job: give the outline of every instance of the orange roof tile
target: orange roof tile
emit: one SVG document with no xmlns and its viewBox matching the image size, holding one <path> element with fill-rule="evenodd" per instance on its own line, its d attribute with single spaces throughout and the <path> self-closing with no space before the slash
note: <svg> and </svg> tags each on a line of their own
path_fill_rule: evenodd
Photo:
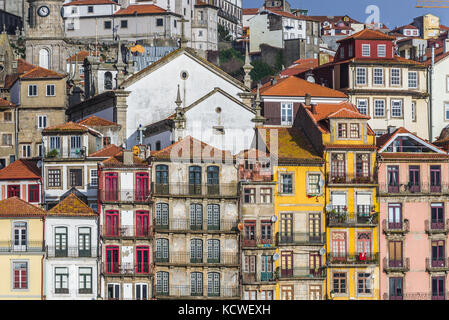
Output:
<svg viewBox="0 0 449 320">
<path fill-rule="evenodd" d="M 117 154 L 123 150 L 124 149 L 113 144 L 111 144 L 89 155 L 89 157 L 100 157 L 98 158 L 108 157 L 108 158 L 113 156 Z"/>
<path fill-rule="evenodd" d="M 350 110 L 346 108 L 342 108 L 329 115 L 328 114 L 327 118 L 340 118 L 359 119 L 370 119 L 370 116 L 361 114 L 359 111 Z"/>
<path fill-rule="evenodd" d="M 39 217 L 45 215 L 45 211 L 42 209 L 34 205 L 32 205 L 21 199 L 17 197 L 13 197 L 0 201 L 0 216 L 35 216 Z"/>
<path fill-rule="evenodd" d="M 129 165 L 125 165 L 124 163 L 123 156 L 124 151 L 123 150 L 118 153 L 101 162 L 105 167 L 147 167 L 148 165 L 147 161 L 143 160 L 138 157 L 134 155 L 133 156 L 133 164 Z"/>
<path fill-rule="evenodd" d="M 70 61 L 75 62 L 75 61 L 79 62 L 83 62 L 86 57 L 90 55 L 89 51 L 83 50 L 66 59 L 66 61 Z M 94 56 L 98 56 L 100 55 L 98 51 L 90 53 Z"/>
<path fill-rule="evenodd" d="M 83 125 L 90 126 L 120 126 L 120 125 L 114 122 L 113 122 L 93 115 L 85 119 L 78 121 L 78 123 Z"/>
<path fill-rule="evenodd" d="M 346 98 L 348 96 L 340 91 L 339 91 L 328 88 L 299 78 L 294 76 L 289 76 L 289 77 L 277 80 L 277 82 L 273 85 L 269 82 L 260 88 L 260 94 L 263 96 L 295 96 L 304 97 L 307 93 L 314 97 Z"/>
<path fill-rule="evenodd" d="M 366 28 L 347 37 L 343 39 L 337 41 L 337 44 L 338 43 L 352 39 L 361 40 L 395 40 L 396 38 L 392 36 L 388 35 L 385 34 L 379 31 Z"/>
<path fill-rule="evenodd" d="M 4 99 L 1 99 L 0 97 L 0 107 L 7 107 L 11 108 L 12 107 L 16 107 L 16 105 L 12 103 L 11 102 Z"/>
<path fill-rule="evenodd" d="M 43 130 L 43 132 L 65 131 L 74 132 L 85 132 L 89 131 L 89 128 L 84 125 L 80 124 L 71 121 L 66 123 L 48 127 Z"/>
<path fill-rule="evenodd" d="M 20 79 L 28 80 L 29 79 L 47 79 L 45 78 L 54 79 L 61 79 L 65 77 L 65 75 L 58 73 L 54 71 L 43 68 L 39 66 L 34 66 L 27 62 L 22 59 L 19 59 L 18 70 L 19 73 L 22 73 L 19 76 Z"/>
<path fill-rule="evenodd" d="M 256 15 L 259 11 L 259 9 L 257 8 L 243 8 L 242 11 L 242 15 Z"/>
<path fill-rule="evenodd" d="M 314 149 L 306 137 L 302 129 L 293 127 L 289 128 L 283 127 L 258 127 L 258 134 L 267 147 L 269 153 L 273 156 L 277 157 L 280 162 L 296 161 L 300 160 L 306 162 L 322 162 L 323 160 Z M 271 146 L 271 138 L 277 136 L 277 146 Z"/>
<path fill-rule="evenodd" d="M 211 146 L 205 143 L 190 136 L 187 137 L 163 149 L 151 154 L 156 160 L 170 160 L 191 159 L 195 159 L 212 160 L 216 158 L 224 160 L 227 159 L 232 159 L 232 156 L 229 151 L 224 151 L 217 148 Z M 187 151 L 190 154 L 186 154 Z M 172 159 L 173 156 L 176 159 Z M 206 153 L 204 152 L 209 151 Z"/>
<path fill-rule="evenodd" d="M 25 159 L 20 159 L 15 161 L 6 167 L 0 170 L 0 180 L 11 180 L 34 179 L 41 179 L 41 169 L 37 167 L 36 162 L 37 161 Z"/>
<path fill-rule="evenodd" d="M 97 214 L 86 204 L 82 201 L 73 193 L 72 193 L 60 202 L 50 210 L 46 213 L 49 215 L 66 216 L 97 216 Z"/>
<path fill-rule="evenodd" d="M 168 12 L 164 9 L 158 6 L 151 4 L 147 4 L 143 5 L 130 5 L 126 8 L 122 8 L 113 15 L 119 15 L 117 16 L 124 15 L 133 15 L 137 13 L 138 15 L 141 14 L 153 14 L 164 13 Z"/>
<path fill-rule="evenodd" d="M 37 67 L 28 62 L 23 59 L 18 59 L 18 73 L 22 74 L 31 70 Z"/>
<path fill-rule="evenodd" d="M 64 6 L 83 5 L 99 5 L 112 4 L 121 6 L 118 3 L 111 0 L 74 0 L 72 1 L 63 5 Z"/>
<path fill-rule="evenodd" d="M 297 59 L 292 65 L 285 69 L 280 72 L 281 77 L 282 76 L 287 76 L 296 75 L 312 69 L 317 67 L 318 65 L 318 59 Z"/>
</svg>

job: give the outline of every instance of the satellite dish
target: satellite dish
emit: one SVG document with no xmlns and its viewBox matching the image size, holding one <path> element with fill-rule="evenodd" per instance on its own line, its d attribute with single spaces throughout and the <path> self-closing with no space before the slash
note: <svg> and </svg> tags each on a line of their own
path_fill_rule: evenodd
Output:
<svg viewBox="0 0 449 320">
<path fill-rule="evenodd" d="M 276 261 L 279 259 L 279 254 L 277 253 L 276 252 L 273 256 L 273 260 Z"/>
<path fill-rule="evenodd" d="M 319 253 L 322 257 L 324 255 L 326 251 L 324 247 L 319 250 Z"/>
<path fill-rule="evenodd" d="M 276 222 L 277 220 L 277 218 L 274 214 L 271 218 L 272 223 L 273 222 Z"/>
<path fill-rule="evenodd" d="M 39 160 L 36 165 L 39 169 L 40 168 L 42 167 L 42 162 L 43 161 Z"/>
</svg>

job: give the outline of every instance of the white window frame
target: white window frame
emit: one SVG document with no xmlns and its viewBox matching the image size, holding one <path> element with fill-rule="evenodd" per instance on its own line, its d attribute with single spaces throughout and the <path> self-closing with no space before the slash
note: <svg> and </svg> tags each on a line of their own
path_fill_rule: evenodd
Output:
<svg viewBox="0 0 449 320">
<path fill-rule="evenodd" d="M 281 105 L 281 125 L 292 125 L 293 123 L 293 103 L 289 102 L 282 102 Z M 285 120 L 283 120 L 283 113 L 285 109 Z M 291 112 L 291 121 L 289 121 L 289 112 Z"/>
<path fill-rule="evenodd" d="M 90 180 L 90 185 L 93 186 L 98 186 L 98 176 L 97 169 L 91 169 L 89 170 Z M 95 172 L 95 174 L 93 177 L 93 172 Z M 95 181 L 95 183 L 92 182 Z"/>
<path fill-rule="evenodd" d="M 384 44 L 380 44 L 378 45 L 377 46 L 377 53 L 378 57 L 386 57 L 386 45 Z"/>
<path fill-rule="evenodd" d="M 383 99 L 375 99 L 373 105 L 373 113 L 374 117 L 385 117 L 386 112 L 385 109 L 386 101 Z M 376 114 L 376 111 L 381 110 L 377 108 L 376 102 L 379 102 L 380 100 L 383 104 L 383 113 L 382 115 Z"/>
<path fill-rule="evenodd" d="M 419 88 L 418 87 L 418 72 L 416 71 L 409 71 L 408 74 L 408 88 L 415 89 Z M 411 74 L 414 74 L 414 80 L 412 77 L 411 79 Z"/>
<path fill-rule="evenodd" d="M 47 115 L 38 115 L 37 118 L 37 127 L 38 129 L 42 129 L 46 128 L 48 123 L 47 122 Z"/>
<path fill-rule="evenodd" d="M 382 68 L 373 68 L 373 85 L 384 85 L 384 69 Z M 379 81 L 380 78 L 380 83 Z"/>
<path fill-rule="evenodd" d="M 449 121 L 449 101 L 445 102 L 444 103 L 444 119 L 447 121 Z"/>
<path fill-rule="evenodd" d="M 399 68 L 391 68 L 390 71 L 390 85 L 393 86 L 400 86 L 401 84 L 401 69 Z M 396 75 L 394 75 L 394 71 L 395 73 L 397 70 L 398 74 Z"/>
<path fill-rule="evenodd" d="M 416 101 L 412 101 L 411 106 L 411 115 L 412 121 L 416 121 Z"/>
<path fill-rule="evenodd" d="M 148 287 L 149 289 L 148 283 L 135 283 L 135 300 L 148 300 L 149 298 L 149 292 Z M 145 290 L 146 292 L 146 299 L 142 299 L 142 294 Z M 139 290 L 140 292 L 140 299 L 137 299 L 137 294 Z M 137 287 L 139 286 L 140 288 Z"/>
<path fill-rule="evenodd" d="M 357 108 L 360 113 L 366 115 L 368 115 L 369 112 L 368 107 L 368 99 L 357 99 L 356 102 L 357 104 Z M 362 112 L 360 106 L 361 106 L 360 102 L 364 102 L 365 104 L 365 105 L 361 107 L 363 108 L 367 111 L 366 112 Z"/>
<path fill-rule="evenodd" d="M 29 144 L 22 144 L 21 147 L 21 152 L 22 158 L 27 158 L 31 157 L 31 145 Z M 25 154 L 27 155 L 24 155 Z"/>
<path fill-rule="evenodd" d="M 402 118 L 403 116 L 403 104 L 402 100 L 393 99 L 390 103 L 391 113 L 391 117 L 394 118 Z M 397 108 L 394 104 L 398 102 L 400 102 L 400 108 Z M 395 111 L 396 111 L 398 110 L 400 111 L 400 115 L 394 115 Z"/>
<path fill-rule="evenodd" d="M 371 56 L 370 51 L 370 49 L 371 45 L 369 44 L 362 44 L 362 56 L 365 57 L 369 57 Z"/>
<path fill-rule="evenodd" d="M 28 86 L 28 97 L 37 97 L 38 95 L 38 89 L 36 84 L 31 84 L 29 85 Z M 32 92 L 29 91 L 33 90 L 32 91 Z M 33 94 L 30 94 L 31 93 Z"/>
<path fill-rule="evenodd" d="M 356 68 L 356 85 L 366 85 L 367 83 L 367 68 Z M 363 82 L 358 81 L 362 79 L 362 75 L 358 73 L 362 71 L 363 71 Z"/>
<path fill-rule="evenodd" d="M 46 96 L 48 97 L 52 97 L 56 96 L 56 88 L 55 84 L 47 84 L 46 87 Z M 49 92 L 49 88 L 51 92 L 51 88 L 52 88 L 53 94 L 48 94 Z"/>
</svg>

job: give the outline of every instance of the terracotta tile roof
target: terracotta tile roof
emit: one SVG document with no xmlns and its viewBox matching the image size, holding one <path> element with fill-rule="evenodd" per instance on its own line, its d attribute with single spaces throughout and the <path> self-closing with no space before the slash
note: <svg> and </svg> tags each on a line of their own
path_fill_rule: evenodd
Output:
<svg viewBox="0 0 449 320">
<path fill-rule="evenodd" d="M 114 122 L 113 122 L 93 115 L 85 119 L 78 121 L 78 124 L 89 126 L 120 126 L 120 125 Z"/>
<path fill-rule="evenodd" d="M 243 150 L 237 154 L 236 153 L 235 158 L 241 160 L 246 159 L 250 159 L 269 158 L 270 156 L 270 154 L 260 150 L 253 148 L 249 149 L 247 149 Z"/>
<path fill-rule="evenodd" d="M 89 128 L 84 125 L 80 124 L 71 121 L 66 123 L 48 127 L 43 130 L 43 132 L 57 132 L 61 131 L 70 132 L 88 132 Z"/>
<path fill-rule="evenodd" d="M 285 11 L 273 9 L 265 9 L 265 10 L 275 14 L 278 15 L 288 18 L 298 20 L 309 20 L 310 18 L 311 17 L 303 16 L 296 16 L 291 13 Z"/>
<path fill-rule="evenodd" d="M 188 136 L 183 139 L 163 149 L 151 154 L 152 158 L 153 156 L 155 160 L 172 160 L 191 159 L 195 159 L 199 158 L 205 160 L 211 160 L 216 158 L 224 160 L 227 159 L 232 159 L 232 154 L 228 151 L 224 151 L 217 148 L 211 146 L 205 143 L 190 136 Z M 186 152 L 190 152 L 187 155 Z"/>
<path fill-rule="evenodd" d="M 290 66 L 286 69 L 282 70 L 280 73 L 281 77 L 295 75 L 299 74 L 317 67 L 318 65 L 318 59 L 298 59 Z"/>
<path fill-rule="evenodd" d="M 34 216 L 39 217 L 45 215 L 45 211 L 42 209 L 34 205 L 32 205 L 21 199 L 17 197 L 13 197 L 0 201 L 0 216 Z"/>
<path fill-rule="evenodd" d="M 359 111 L 350 110 L 346 108 L 343 108 L 336 111 L 333 113 L 328 115 L 327 118 L 340 118 L 359 119 L 370 119 L 370 116 L 361 114 Z"/>
<path fill-rule="evenodd" d="M 444 25 L 440 24 L 440 30 L 447 31 L 449 31 L 449 27 Z"/>
<path fill-rule="evenodd" d="M 259 12 L 259 8 L 243 8 L 242 11 L 242 15 L 255 15 Z"/>
<path fill-rule="evenodd" d="M 133 156 L 133 164 L 127 165 L 124 164 L 123 155 L 124 151 L 123 150 L 118 153 L 101 162 L 105 167 L 148 167 L 148 164 L 146 160 L 143 160 L 138 157 L 134 155 Z"/>
<path fill-rule="evenodd" d="M 123 150 L 124 149 L 113 144 L 111 144 L 89 155 L 89 157 L 100 157 L 98 158 L 108 157 L 108 158 L 113 156 L 117 154 Z"/>
<path fill-rule="evenodd" d="M 426 153 L 412 152 L 408 153 L 392 152 L 383 152 L 378 155 L 382 158 L 391 159 L 409 159 L 412 161 L 416 161 L 417 157 L 419 159 L 442 159 L 449 160 L 449 155 L 447 154 L 433 153 Z"/>
<path fill-rule="evenodd" d="M 344 16 L 309 16 L 321 22 L 325 22 L 334 23 L 343 22 Z M 356 20 L 351 18 L 348 16 L 346 16 L 348 19 L 348 21 L 344 23 L 349 23 L 362 24 L 362 23 Z"/>
<path fill-rule="evenodd" d="M 12 103 L 11 102 L 4 99 L 1 99 L 0 97 L 0 107 L 8 107 L 6 108 L 16 107 L 16 105 Z"/>
<path fill-rule="evenodd" d="M 72 193 L 60 202 L 50 210 L 46 213 L 49 215 L 66 216 L 97 216 L 97 214 L 86 204 L 82 201 L 73 193 Z"/>
<path fill-rule="evenodd" d="M 83 50 L 66 59 L 66 61 L 70 61 L 73 62 L 77 61 L 78 62 L 83 62 L 86 57 L 90 55 L 89 51 Z M 98 56 L 100 55 L 98 51 L 90 53 L 94 56 Z"/>
<path fill-rule="evenodd" d="M 434 57 L 435 64 L 449 55 L 449 50 L 446 54 L 444 51 L 444 47 L 439 47 L 441 48 L 435 48 L 435 59 Z M 425 55 L 427 58 L 427 60 L 423 62 L 424 65 L 429 66 L 432 64 L 432 52 L 431 48 L 428 48 L 426 51 Z"/>
<path fill-rule="evenodd" d="M 347 95 L 339 91 L 328 88 L 299 78 L 294 76 L 290 76 L 286 78 L 282 78 L 278 79 L 276 83 L 272 85 L 269 81 L 260 88 L 260 94 L 263 96 L 295 96 L 304 97 L 307 93 L 314 97 L 347 98 Z"/>
<path fill-rule="evenodd" d="M 401 27 L 396 27 L 396 28 L 391 31 L 394 32 L 400 31 L 406 29 L 418 29 L 418 28 L 412 25 L 408 24 L 409 25 L 399 26 Z"/>
<path fill-rule="evenodd" d="M 343 39 L 337 41 L 337 43 L 343 42 L 351 39 L 362 40 L 395 40 L 396 38 L 392 36 L 387 35 L 379 31 L 366 28 L 347 37 Z"/>
<path fill-rule="evenodd" d="M 138 15 L 147 14 L 153 14 L 164 13 L 168 12 L 164 9 L 158 6 L 151 4 L 147 4 L 143 5 L 130 5 L 126 8 L 121 9 L 115 13 L 114 14 L 115 16 L 128 15 L 134 15 L 136 12 Z"/>
<path fill-rule="evenodd" d="M 39 66 L 35 66 L 30 64 L 22 59 L 19 59 L 18 69 L 19 73 L 20 73 L 19 78 L 24 80 L 35 79 L 61 79 L 65 77 L 65 75 L 58 73 L 54 71 L 43 68 Z"/>
<path fill-rule="evenodd" d="M 119 5 L 119 4 L 111 0 L 75 0 L 68 3 L 65 3 L 63 6 L 83 5 L 101 5 L 110 4 Z"/>
<path fill-rule="evenodd" d="M 280 127 L 259 127 L 258 132 L 259 136 L 267 147 L 268 151 L 272 156 L 277 157 L 279 162 L 299 161 L 308 162 L 322 162 L 323 160 L 314 149 L 306 137 L 302 129 L 293 127 L 292 128 Z M 277 147 L 271 145 L 271 135 L 278 137 Z"/>
<path fill-rule="evenodd" d="M 6 167 L 0 170 L 0 180 L 11 180 L 34 179 L 41 179 L 41 169 L 36 166 L 37 161 L 25 159 L 20 159 L 15 161 Z"/>
<path fill-rule="evenodd" d="M 363 150 L 376 150 L 377 148 L 376 146 L 372 145 L 365 145 L 347 144 L 326 144 L 325 147 L 327 149 L 347 149 L 352 150 L 350 149 Z"/>
</svg>

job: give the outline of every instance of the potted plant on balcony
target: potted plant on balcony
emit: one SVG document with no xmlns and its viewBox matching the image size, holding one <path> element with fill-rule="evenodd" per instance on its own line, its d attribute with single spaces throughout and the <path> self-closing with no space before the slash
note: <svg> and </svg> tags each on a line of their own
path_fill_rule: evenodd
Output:
<svg viewBox="0 0 449 320">
<path fill-rule="evenodd" d="M 343 223 L 346 220 L 347 216 L 347 209 L 345 206 L 344 211 L 341 212 L 336 210 L 335 208 L 330 211 L 327 212 L 327 215 L 328 213 L 330 219 L 335 220 L 339 223 Z"/>
<path fill-rule="evenodd" d="M 57 149 L 53 149 L 47 153 L 46 157 L 49 158 L 54 158 L 58 156 L 59 155 L 59 151 Z"/>
</svg>

